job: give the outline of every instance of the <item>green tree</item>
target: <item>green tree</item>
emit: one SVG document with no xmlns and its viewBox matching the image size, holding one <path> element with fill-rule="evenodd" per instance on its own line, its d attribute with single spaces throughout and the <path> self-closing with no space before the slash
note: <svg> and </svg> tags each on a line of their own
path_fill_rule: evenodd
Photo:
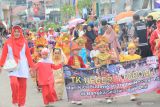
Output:
<svg viewBox="0 0 160 107">
<path fill-rule="evenodd" d="M 74 16 L 75 16 L 75 9 L 72 5 L 66 4 L 62 6 L 61 11 L 61 15 L 62 13 L 61 18 L 63 20 L 67 20 Z"/>
<path fill-rule="evenodd" d="M 92 8 L 92 0 L 78 0 L 78 4 L 79 14 L 82 15 L 82 12 L 83 8 Z"/>
</svg>

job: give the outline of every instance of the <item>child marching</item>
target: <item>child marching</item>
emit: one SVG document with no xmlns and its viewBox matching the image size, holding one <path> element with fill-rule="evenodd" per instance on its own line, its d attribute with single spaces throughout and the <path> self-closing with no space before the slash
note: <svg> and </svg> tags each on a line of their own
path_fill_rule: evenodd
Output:
<svg viewBox="0 0 160 107">
<path fill-rule="evenodd" d="M 44 48 L 41 53 L 42 59 L 40 60 L 39 61 L 36 65 L 35 67 L 36 73 L 37 71 L 38 79 L 37 77 L 39 85 L 42 87 L 42 93 L 43 99 L 45 106 L 48 106 L 49 104 L 54 102 L 58 100 L 57 97 L 54 87 L 54 80 L 53 76 L 52 69 L 56 69 L 54 70 L 61 68 L 62 66 L 61 64 L 57 65 L 55 65 L 51 62 L 53 61 L 49 59 L 49 50 L 46 48 Z"/>
</svg>

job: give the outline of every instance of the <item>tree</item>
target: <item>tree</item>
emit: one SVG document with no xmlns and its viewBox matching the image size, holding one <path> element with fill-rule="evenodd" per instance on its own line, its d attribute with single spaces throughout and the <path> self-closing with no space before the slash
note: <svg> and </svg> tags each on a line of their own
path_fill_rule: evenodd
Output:
<svg viewBox="0 0 160 107">
<path fill-rule="evenodd" d="M 92 6 L 92 0 L 78 0 L 78 4 L 79 14 L 82 15 L 82 12 L 83 8 L 90 8 L 91 10 Z"/>
<path fill-rule="evenodd" d="M 67 4 L 63 5 L 63 7 L 61 8 L 61 12 L 62 16 L 61 15 L 62 19 L 63 20 L 67 20 L 74 16 L 75 16 L 75 8 L 73 6 L 69 4 Z"/>
</svg>

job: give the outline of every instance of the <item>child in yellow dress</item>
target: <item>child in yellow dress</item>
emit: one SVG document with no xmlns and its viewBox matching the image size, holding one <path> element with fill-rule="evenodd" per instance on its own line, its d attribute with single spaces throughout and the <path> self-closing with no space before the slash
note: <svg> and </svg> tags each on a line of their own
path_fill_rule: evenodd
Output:
<svg viewBox="0 0 160 107">
<path fill-rule="evenodd" d="M 121 53 L 120 58 L 120 62 L 130 61 L 134 60 L 141 59 L 141 56 L 137 54 L 136 53 L 137 48 L 135 44 L 132 42 L 131 41 L 128 45 L 128 55 L 122 55 Z M 130 96 L 130 100 L 133 101 L 137 100 L 136 96 L 137 98 L 137 94 L 134 94 Z"/>
</svg>

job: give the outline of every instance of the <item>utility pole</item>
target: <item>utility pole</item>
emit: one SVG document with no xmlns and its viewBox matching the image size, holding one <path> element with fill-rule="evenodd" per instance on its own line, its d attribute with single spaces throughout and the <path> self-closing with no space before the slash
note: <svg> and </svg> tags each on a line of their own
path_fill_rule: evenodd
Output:
<svg viewBox="0 0 160 107">
<path fill-rule="evenodd" d="M 150 9 L 153 10 L 153 0 L 150 0 Z"/>
<path fill-rule="evenodd" d="M 13 19 L 12 14 L 12 0 L 10 0 L 9 12 L 10 16 L 10 27 L 12 27 L 12 23 Z"/>
<path fill-rule="evenodd" d="M 110 14 L 112 14 L 112 0 L 109 0 L 110 8 Z"/>
</svg>

